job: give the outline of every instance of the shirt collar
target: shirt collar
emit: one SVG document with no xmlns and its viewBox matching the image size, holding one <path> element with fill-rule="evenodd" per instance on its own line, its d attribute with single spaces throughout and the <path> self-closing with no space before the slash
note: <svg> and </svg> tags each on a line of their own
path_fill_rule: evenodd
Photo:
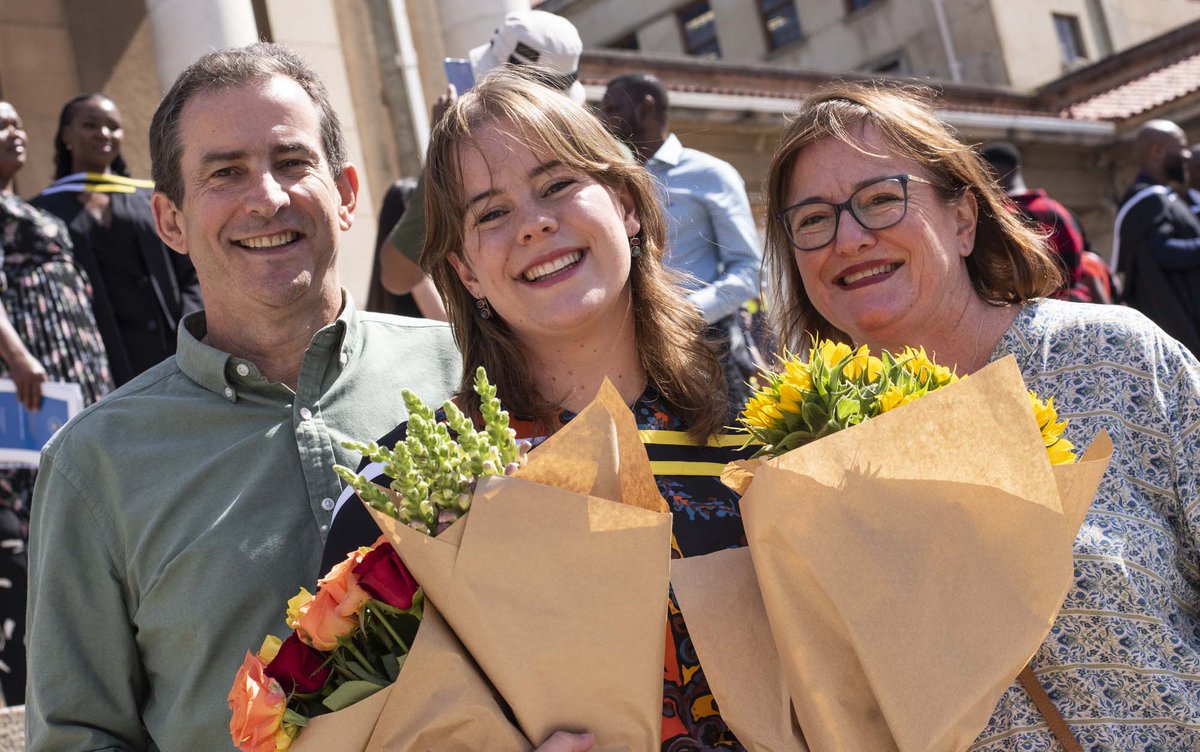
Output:
<svg viewBox="0 0 1200 752">
<path fill-rule="evenodd" d="M 203 342 L 207 327 L 204 310 L 187 314 L 182 320 L 177 335 L 177 363 L 181 371 L 194 382 L 228 400 L 235 401 L 239 390 L 262 378 L 253 362 L 220 350 Z M 314 334 L 308 351 L 319 349 L 328 352 L 344 353 L 346 360 L 357 356 L 362 347 L 361 324 L 352 296 L 343 288 L 343 307 L 336 320 Z"/>
<path fill-rule="evenodd" d="M 677 166 L 681 160 L 683 148 L 681 143 L 673 133 L 670 133 L 664 142 L 651 158 L 650 162 L 657 161 L 672 166 Z"/>
</svg>

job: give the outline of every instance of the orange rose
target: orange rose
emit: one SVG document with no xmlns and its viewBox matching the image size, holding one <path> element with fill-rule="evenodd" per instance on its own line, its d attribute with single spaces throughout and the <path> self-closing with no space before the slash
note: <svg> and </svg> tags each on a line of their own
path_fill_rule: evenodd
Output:
<svg viewBox="0 0 1200 752">
<path fill-rule="evenodd" d="M 300 607 L 296 629 L 302 640 L 318 650 L 329 651 L 337 647 L 338 638 L 351 633 L 358 625 L 358 611 L 370 599 L 370 595 L 360 587 L 353 569 L 370 549 L 364 547 L 351 552 L 346 559 L 334 566 L 326 576 L 318 581 L 318 592 L 312 600 Z"/>
<path fill-rule="evenodd" d="M 263 661 L 247 651 L 246 656 L 235 678 L 234 684 L 228 696 L 228 705 L 232 712 L 230 731 L 234 745 L 243 752 L 275 752 L 290 745 L 291 737 L 281 726 L 287 703 L 286 695 L 276 681 L 265 676 Z"/>
</svg>

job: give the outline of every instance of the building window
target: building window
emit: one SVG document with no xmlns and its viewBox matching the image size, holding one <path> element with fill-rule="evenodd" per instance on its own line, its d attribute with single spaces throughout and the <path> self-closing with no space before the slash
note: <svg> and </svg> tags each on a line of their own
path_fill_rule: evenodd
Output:
<svg viewBox="0 0 1200 752">
<path fill-rule="evenodd" d="M 764 30 L 766 34 L 769 49 L 774 50 L 784 46 L 801 38 L 802 32 L 794 0 L 759 0 L 759 4 Z"/>
<path fill-rule="evenodd" d="M 630 33 L 630 34 L 603 45 L 603 48 L 636 51 L 640 49 L 636 33 Z"/>
<path fill-rule="evenodd" d="M 1072 15 L 1060 14 L 1053 14 L 1053 21 L 1059 42 L 1062 59 L 1065 64 L 1071 64 L 1080 59 L 1086 59 L 1087 55 L 1084 46 L 1078 18 Z"/>
<path fill-rule="evenodd" d="M 685 50 L 690 55 L 717 60 L 722 55 L 717 37 L 715 15 L 708 0 L 700 0 L 685 6 L 677 11 L 677 16 L 680 22 Z"/>
<path fill-rule="evenodd" d="M 846 0 L 847 13 L 852 13 L 863 9 L 873 4 L 877 0 Z"/>
</svg>

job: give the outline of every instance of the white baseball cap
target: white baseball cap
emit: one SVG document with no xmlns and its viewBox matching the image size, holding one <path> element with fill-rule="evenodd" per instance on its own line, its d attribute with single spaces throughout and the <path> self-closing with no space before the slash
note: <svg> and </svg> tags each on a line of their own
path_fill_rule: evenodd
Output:
<svg viewBox="0 0 1200 752">
<path fill-rule="evenodd" d="M 476 79 L 502 64 L 535 65 L 549 72 L 568 96 L 581 104 L 586 100 L 582 85 L 576 80 L 583 46 L 576 27 L 566 18 L 544 11 L 532 10 L 528 11 L 513 11 L 507 14 L 502 24 L 494 33 L 489 43 L 472 49 L 468 55 Z"/>
</svg>

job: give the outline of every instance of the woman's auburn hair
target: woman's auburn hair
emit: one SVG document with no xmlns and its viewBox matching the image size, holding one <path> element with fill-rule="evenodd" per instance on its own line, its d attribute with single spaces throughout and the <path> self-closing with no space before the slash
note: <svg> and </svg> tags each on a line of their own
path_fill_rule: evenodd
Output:
<svg viewBox="0 0 1200 752">
<path fill-rule="evenodd" d="M 463 357 L 463 371 L 456 396 L 471 415 L 478 410 L 478 397 L 472 389 L 475 370 L 483 365 L 509 412 L 551 431 L 560 406 L 538 393 L 530 357 L 504 320 L 496 314 L 485 320 L 448 259 L 451 254 L 463 254 L 465 217 L 470 210 L 462 179 L 462 151 L 478 147 L 477 134 L 487 124 L 504 123 L 513 137 L 534 148 L 544 147 L 568 169 L 580 171 L 615 192 L 627 192 L 638 212 L 642 253 L 632 260 L 630 275 L 633 324 L 639 358 L 649 382 L 679 415 L 693 439 L 702 441 L 721 430 L 727 415 L 726 380 L 714 346 L 703 337 L 704 321 L 683 295 L 680 276 L 663 267 L 666 228 L 652 176 L 629 157 L 595 116 L 562 94 L 540 84 L 528 76 L 502 68 L 483 77 L 474 88 L 457 99 L 431 133 L 424 176 L 426 232 L 421 264 L 443 294 L 454 337 Z"/>
<path fill-rule="evenodd" d="M 948 203 L 972 193 L 979 207 L 974 249 L 965 260 L 972 285 L 980 299 L 996 305 L 1006 305 L 1052 294 L 1062 286 L 1065 276 L 1042 234 L 1023 223 L 975 149 L 959 140 L 950 127 L 940 120 L 932 108 L 933 91 L 925 87 L 837 81 L 822 86 L 805 99 L 790 120 L 771 163 L 767 177 L 768 215 L 764 265 L 768 282 L 769 309 L 781 345 L 796 353 L 808 349 L 815 337 L 849 341 L 850 337 L 819 313 L 808 297 L 779 214 L 784 210 L 797 156 L 804 148 L 824 138 L 835 138 L 859 149 L 855 132 L 866 125 L 876 128 L 897 155 L 921 165 L 941 199 Z"/>
</svg>

